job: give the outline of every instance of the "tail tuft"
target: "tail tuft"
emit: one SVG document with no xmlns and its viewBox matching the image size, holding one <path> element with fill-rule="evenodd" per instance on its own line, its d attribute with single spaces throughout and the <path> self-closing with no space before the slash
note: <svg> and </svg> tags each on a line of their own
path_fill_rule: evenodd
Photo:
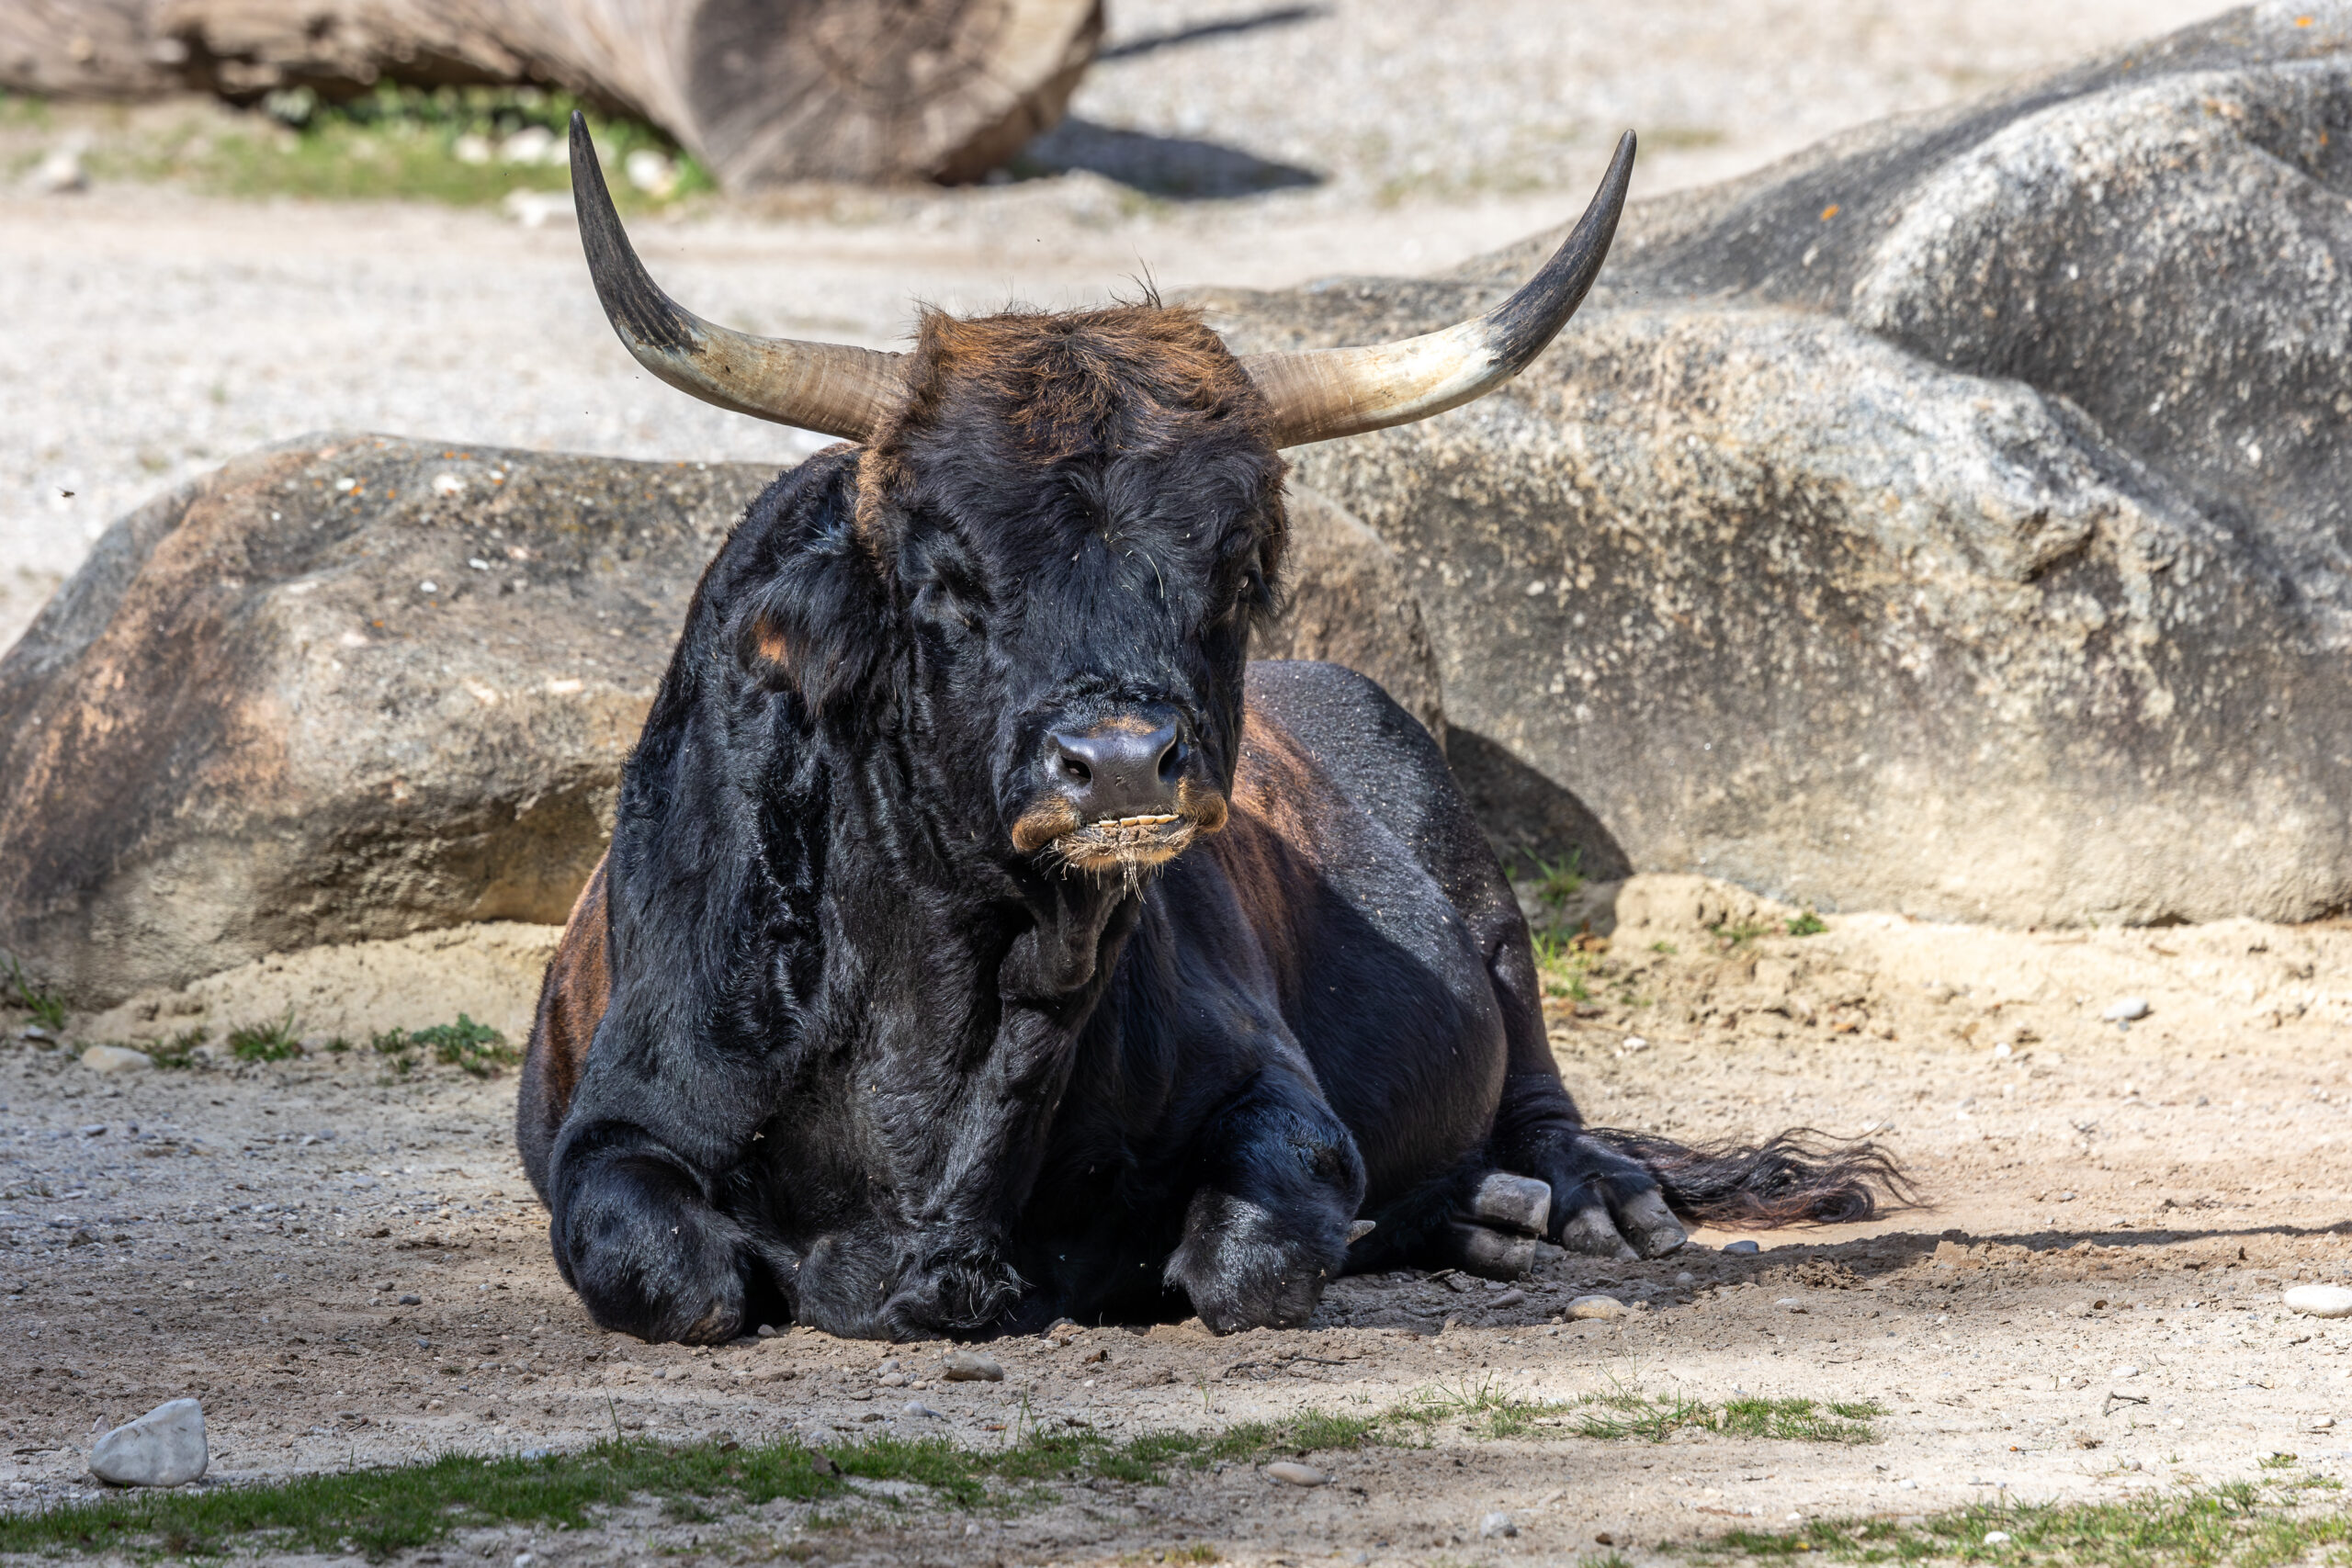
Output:
<svg viewBox="0 0 2352 1568">
<path fill-rule="evenodd" d="M 1674 1213 L 1686 1220 L 1715 1224 L 1771 1228 L 1799 1224 L 1834 1224 L 1869 1220 L 1885 1212 L 1921 1206 L 1915 1189 L 1890 1153 L 1875 1142 L 1840 1140 L 1811 1128 L 1791 1128 L 1757 1145 L 1725 1142 L 1693 1146 L 1650 1134 L 1620 1129 L 1588 1128 L 1587 1134 L 1642 1164 L 1656 1176 Z"/>
</svg>

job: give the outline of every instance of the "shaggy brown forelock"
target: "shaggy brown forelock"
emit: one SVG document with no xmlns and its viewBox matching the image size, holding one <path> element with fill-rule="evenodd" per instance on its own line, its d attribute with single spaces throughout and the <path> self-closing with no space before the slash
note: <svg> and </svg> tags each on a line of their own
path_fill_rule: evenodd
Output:
<svg viewBox="0 0 2352 1568">
<path fill-rule="evenodd" d="M 907 479 L 910 452 L 945 417 L 952 404 L 972 401 L 999 407 L 1021 457 L 1044 467 L 1119 444 L 1176 446 L 1208 428 L 1245 432 L 1269 443 L 1271 412 L 1237 359 L 1194 309 L 1140 304 L 1071 313 L 1007 313 L 966 320 L 927 310 L 907 370 L 908 397 L 867 444 L 860 470 L 862 523 L 872 523 L 880 503 Z"/>
</svg>

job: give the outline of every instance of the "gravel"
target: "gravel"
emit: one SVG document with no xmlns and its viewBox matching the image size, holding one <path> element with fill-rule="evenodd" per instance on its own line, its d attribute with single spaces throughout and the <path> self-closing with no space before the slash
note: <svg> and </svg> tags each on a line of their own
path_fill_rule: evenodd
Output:
<svg viewBox="0 0 2352 1568">
<path fill-rule="evenodd" d="M 1730 10 L 1698 0 L 1600 0 L 1569 8 L 1542 0 L 1365 0 L 1271 9 L 1182 0 L 1129 0 L 1066 129 L 1035 150 L 1035 162 L 1075 172 L 1011 186 L 932 193 L 822 193 L 639 227 L 640 245 L 662 281 L 704 313 L 740 327 L 881 344 L 899 339 L 919 298 L 957 310 L 1094 302 L 1148 275 L 1166 288 L 1212 282 L 1270 287 L 1331 273 L 1434 271 L 1559 219 L 1589 190 L 1610 138 L 1628 125 L 1646 135 L 1637 193 L 1654 194 L 1758 167 L 1844 126 L 1952 100 L 2220 9 L 2200 0 L 1992 0 L 1969 7 L 1906 7 L 1883 0 L 1784 0 Z M 576 235 L 556 209 L 534 207 L 538 228 L 493 213 L 364 203 L 228 202 L 161 186 L 35 193 L 10 180 L 0 198 L 0 648 L 8 643 L 114 516 L 239 450 L 327 427 L 633 457 L 796 461 L 820 439 L 721 412 L 653 385 L 614 345 L 582 277 Z M 29 171 L 76 139 L 121 133 L 113 111 L 64 107 L 0 125 L 0 167 Z M 1143 199 L 1126 180 L 1155 190 L 1256 191 L 1223 200 Z M 143 125 L 198 109 L 141 109 Z"/>
</svg>

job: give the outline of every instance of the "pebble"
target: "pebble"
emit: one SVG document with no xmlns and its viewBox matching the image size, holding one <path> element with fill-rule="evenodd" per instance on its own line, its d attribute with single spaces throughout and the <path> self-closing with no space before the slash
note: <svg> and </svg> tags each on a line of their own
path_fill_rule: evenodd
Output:
<svg viewBox="0 0 2352 1568">
<path fill-rule="evenodd" d="M 1760 1252 L 1760 1245 L 1753 1239 L 1744 1238 L 1728 1243 L 1721 1249 L 1725 1255 L 1752 1255 Z"/>
<path fill-rule="evenodd" d="M 197 1399 L 184 1398 L 167 1402 L 133 1421 L 103 1434 L 93 1447 L 89 1468 L 99 1479 L 115 1485 L 178 1486 L 202 1477 L 209 1461 L 203 1413 Z"/>
<path fill-rule="evenodd" d="M 2312 1284 L 2292 1287 L 2284 1293 L 2284 1304 L 2295 1313 L 2324 1318 L 2352 1317 L 2352 1290 L 2342 1286 Z"/>
<path fill-rule="evenodd" d="M 1690 1288 L 1697 1283 L 1695 1275 L 1686 1270 L 1679 1273 L 1675 1276 L 1674 1283 L 1679 1288 Z"/>
<path fill-rule="evenodd" d="M 902 1406 L 903 1413 L 909 1416 L 922 1418 L 945 1419 L 944 1415 L 918 1400 L 909 1400 Z"/>
<path fill-rule="evenodd" d="M 1001 1382 L 1005 1376 L 1001 1364 L 989 1358 L 971 1351 L 957 1350 L 944 1357 L 942 1377 L 948 1382 Z"/>
<path fill-rule="evenodd" d="M 831 1427 L 822 1424 L 812 1424 L 803 1428 L 799 1434 L 805 1446 L 819 1447 L 834 1444 L 840 1441 L 838 1434 Z"/>
<path fill-rule="evenodd" d="M 2314 1432 L 2327 1431 L 2333 1428 L 2336 1423 L 2332 1416 L 2322 1416 L 2312 1418 L 2307 1425 L 2306 1429 Z"/>
<path fill-rule="evenodd" d="M 1498 1511 L 1487 1514 L 1480 1522 L 1480 1537 L 1488 1539 L 1516 1537 L 1519 1533 L 1518 1527 L 1507 1513 Z"/>
<path fill-rule="evenodd" d="M 2151 1010 L 2149 1003 L 2143 998 L 2129 997 L 2118 999 L 2101 1013 L 2102 1021 L 2126 1023 L 2145 1018 Z"/>
<path fill-rule="evenodd" d="M 83 1066 L 104 1076 L 152 1068 L 153 1065 L 152 1057 L 141 1051 L 118 1045 L 97 1044 L 89 1047 L 83 1052 L 80 1058 Z"/>
<path fill-rule="evenodd" d="M 1313 1467 L 1299 1463 L 1285 1461 L 1272 1462 L 1264 1467 L 1264 1473 L 1272 1479 L 1294 1486 L 1313 1487 L 1328 1484 L 1333 1479 L 1330 1475 Z"/>
<path fill-rule="evenodd" d="M 1570 1302 L 1566 1310 L 1566 1316 L 1572 1320 L 1598 1320 L 1611 1319 L 1625 1315 L 1625 1304 L 1611 1296 L 1595 1294 L 1577 1297 Z"/>
<path fill-rule="evenodd" d="M 1987 1532 L 1983 1539 L 1985 1545 L 2000 1545 L 2008 1543 L 2012 1539 L 2010 1533 L 2001 1530 L 1993 1530 Z"/>
<path fill-rule="evenodd" d="M 412 1293 L 406 1293 L 398 1297 L 398 1304 L 405 1306 L 414 1306 L 422 1304 L 421 1296 Z"/>
<path fill-rule="evenodd" d="M 68 147 L 56 149 L 45 155 L 26 178 L 25 186 L 30 193 L 40 195 L 63 194 L 86 190 L 89 181 L 78 150 Z"/>
<path fill-rule="evenodd" d="M 1495 1308 L 1508 1308 L 1524 1303 L 1528 1299 L 1526 1291 L 1517 1288 L 1511 1288 L 1492 1298 L 1488 1304 Z"/>
<path fill-rule="evenodd" d="M 2118 1381 L 2126 1380 L 2139 1376 L 2141 1370 L 2134 1364 L 2120 1364 L 2112 1369 L 2111 1376 Z"/>
<path fill-rule="evenodd" d="M 38 1025 L 28 1024 L 18 1030 L 18 1040 L 39 1043 L 50 1041 L 52 1037 L 49 1032 Z"/>
<path fill-rule="evenodd" d="M 1780 1298 L 1773 1303 L 1775 1308 L 1800 1314 L 1805 1314 L 1807 1309 L 1799 1298 Z"/>
<path fill-rule="evenodd" d="M 1917 1490 L 1918 1483 L 1914 1479 L 1905 1478 L 1896 1483 L 1898 1489 L 1908 1490 Z"/>
</svg>

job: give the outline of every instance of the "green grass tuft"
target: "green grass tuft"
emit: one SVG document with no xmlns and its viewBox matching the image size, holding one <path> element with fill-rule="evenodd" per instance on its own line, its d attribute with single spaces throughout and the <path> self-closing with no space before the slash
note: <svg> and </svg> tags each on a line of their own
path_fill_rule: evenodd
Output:
<svg viewBox="0 0 2352 1568">
<path fill-rule="evenodd" d="M 53 1033 L 63 1029 L 67 1012 L 62 998 L 52 989 L 28 976 L 17 959 L 12 956 L 7 959 L 5 994 L 17 1006 L 30 1013 L 38 1025 Z"/>
<path fill-rule="evenodd" d="M 505 140 L 531 127 L 544 127 L 561 143 L 577 100 L 569 94 L 529 87 L 414 87 L 387 84 L 349 102 L 327 105 L 304 87 L 272 93 L 261 109 L 222 121 L 193 120 L 177 132 L 94 147 L 87 159 L 98 179 L 184 180 L 209 193 L 232 197 L 425 200 L 462 206 L 493 205 L 515 191 L 561 191 L 570 188 L 566 162 L 506 163 L 497 153 Z M 602 162 L 617 176 L 630 152 L 656 151 L 671 162 L 675 179 L 660 194 L 641 192 L 622 176 L 611 179 L 616 204 L 625 212 L 641 211 L 717 188 L 707 170 L 657 129 L 642 122 L 590 113 L 588 122 Z"/>
<path fill-rule="evenodd" d="M 2312 1562 L 2342 1562 L 2352 1539 L 2352 1518 L 2338 1508 L 2303 1509 L 2264 1498 L 2260 1486 L 2239 1483 L 2200 1492 L 2093 1504 L 1979 1506 L 1907 1524 L 1887 1519 L 1812 1521 L 1788 1532 L 1736 1531 L 1691 1548 L 1699 1554 L 1784 1562 L 1802 1555 L 1870 1563 L 1941 1562 L 2052 1565 L 2056 1568 L 2252 1568 Z M 1988 1542 L 1986 1536 L 1998 1532 L 2009 1539 Z"/>
<path fill-rule="evenodd" d="M 1887 1412 L 1875 1403 L 1822 1403 L 1802 1398 L 1768 1399 L 1742 1397 L 1717 1405 L 1675 1393 L 1652 1396 L 1623 1391 L 1566 1402 L 1525 1400 L 1503 1393 L 1490 1381 L 1474 1387 L 1426 1391 L 1389 1413 L 1387 1419 L 1427 1426 L 1450 1419 L 1463 1420 L 1471 1435 L 1484 1438 L 1582 1437 L 1590 1439 L 1665 1442 L 1682 1429 L 1712 1431 L 1729 1436 L 1809 1442 L 1867 1443 L 1878 1440 L 1872 1420 Z"/>
<path fill-rule="evenodd" d="M 289 1059 L 300 1054 L 301 1048 L 294 1028 L 294 1016 L 290 1010 L 277 1020 L 232 1027 L 226 1037 L 231 1055 L 243 1061 L 273 1062 Z"/>
<path fill-rule="evenodd" d="M 1828 928 L 1815 911 L 1808 909 L 1795 917 L 1788 919 L 1785 922 L 1788 934 L 1792 937 L 1805 937 L 1825 932 Z"/>
<path fill-rule="evenodd" d="M 411 1031 L 392 1028 L 371 1036 L 369 1049 L 387 1058 L 395 1075 L 404 1077 L 423 1059 L 427 1058 L 442 1065 L 457 1066 L 473 1077 L 488 1078 L 519 1061 L 519 1055 L 496 1029 L 473 1021 L 468 1014 L 460 1013 L 456 1022 Z"/>
<path fill-rule="evenodd" d="M 417 1465 L 316 1475 L 261 1485 L 198 1492 L 138 1492 L 24 1514 L 0 1515 L 0 1554 L 48 1552 L 189 1556 L 226 1550 L 363 1555 L 374 1561 L 430 1545 L 457 1529 L 507 1524 L 577 1529 L 594 1522 L 594 1512 L 655 1496 L 676 1519 L 705 1520 L 779 1499 L 810 1502 L 849 1494 L 843 1477 L 919 1483 L 953 1507 L 1013 1509 L 1046 1501 L 1039 1486 L 1055 1479 L 1159 1484 L 1168 1470 L 1355 1447 L 1373 1438 L 1374 1420 L 1309 1414 L 1289 1422 L 1252 1424 L 1218 1434 L 1161 1432 L 1116 1444 L 1088 1427 L 1034 1429 L 993 1450 L 961 1449 L 946 1438 L 877 1438 L 812 1450 L 794 1441 L 761 1446 L 712 1441 L 673 1448 L 610 1440 L 582 1451 L 527 1459 L 451 1456 Z"/>
</svg>

